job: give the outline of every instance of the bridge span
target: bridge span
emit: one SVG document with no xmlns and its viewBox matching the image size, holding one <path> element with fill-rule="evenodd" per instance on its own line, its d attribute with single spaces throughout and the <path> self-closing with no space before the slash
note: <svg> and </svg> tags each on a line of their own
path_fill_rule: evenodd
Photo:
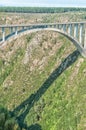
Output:
<svg viewBox="0 0 86 130">
<path fill-rule="evenodd" d="M 0 31 L 1 35 L 0 42 L 1 47 L 5 42 L 6 41 L 12 37 L 13 37 L 17 38 L 15 37 L 19 36 L 19 34 L 22 34 L 26 32 L 30 33 L 32 32 L 44 30 L 48 30 L 55 31 L 65 36 L 73 42 L 73 43 L 77 48 L 81 54 L 85 57 L 86 57 L 86 21 L 82 22 L 77 22 L 61 23 L 46 23 L 34 24 L 30 24 L 26 25 L 28 24 L 12 25 L 0 25 Z M 8 32 L 8 35 L 5 34 Z"/>
</svg>

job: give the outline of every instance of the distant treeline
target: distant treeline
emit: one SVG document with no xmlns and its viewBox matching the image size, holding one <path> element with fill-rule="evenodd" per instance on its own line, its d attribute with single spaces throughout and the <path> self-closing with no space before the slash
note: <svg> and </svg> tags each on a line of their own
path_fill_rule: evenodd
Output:
<svg viewBox="0 0 86 130">
<path fill-rule="evenodd" d="M 14 12 L 27 13 L 60 13 L 72 11 L 86 11 L 86 8 L 68 8 L 54 7 L 0 7 L 0 12 Z"/>
</svg>

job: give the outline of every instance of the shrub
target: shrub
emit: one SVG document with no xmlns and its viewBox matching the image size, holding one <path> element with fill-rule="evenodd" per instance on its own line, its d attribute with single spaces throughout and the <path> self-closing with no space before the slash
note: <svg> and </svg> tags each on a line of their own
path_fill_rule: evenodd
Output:
<svg viewBox="0 0 86 130">
<path fill-rule="evenodd" d="M 10 114 L 7 110 L 8 109 L 6 109 L 2 107 L 0 107 L 0 130 L 20 130 L 19 126 L 16 120 L 14 119 L 16 118 L 12 118 Z"/>
</svg>

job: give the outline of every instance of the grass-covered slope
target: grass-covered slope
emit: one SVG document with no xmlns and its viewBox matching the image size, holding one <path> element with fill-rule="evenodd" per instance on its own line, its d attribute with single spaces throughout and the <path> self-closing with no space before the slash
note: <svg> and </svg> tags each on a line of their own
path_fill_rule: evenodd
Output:
<svg viewBox="0 0 86 130">
<path fill-rule="evenodd" d="M 0 65 L 0 104 L 6 107 L 11 111 L 13 116 L 17 117 L 18 122 L 20 126 L 26 129 L 39 130 L 86 130 L 86 102 L 85 104 L 86 98 L 86 59 L 83 58 L 75 48 L 73 44 L 66 38 L 60 35 L 55 32 L 43 31 L 44 32 L 32 33 L 34 34 L 24 36 L 8 44 L 0 50 L 0 58 L 1 56 Z"/>
</svg>

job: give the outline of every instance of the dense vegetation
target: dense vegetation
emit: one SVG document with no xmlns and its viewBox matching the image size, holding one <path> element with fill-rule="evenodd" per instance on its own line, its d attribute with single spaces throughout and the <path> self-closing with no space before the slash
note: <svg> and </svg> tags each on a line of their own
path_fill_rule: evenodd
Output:
<svg viewBox="0 0 86 130">
<path fill-rule="evenodd" d="M 65 8 L 57 7 L 59 8 L 53 7 L 0 7 L 0 12 L 15 12 L 28 13 L 61 13 L 73 11 L 73 12 L 76 11 L 86 11 L 86 8 Z"/>
<path fill-rule="evenodd" d="M 13 117 L 12 119 L 10 112 L 8 112 L 8 110 L 1 106 L 0 107 L 0 130 L 20 130 L 19 126 L 17 122 Z"/>
</svg>

